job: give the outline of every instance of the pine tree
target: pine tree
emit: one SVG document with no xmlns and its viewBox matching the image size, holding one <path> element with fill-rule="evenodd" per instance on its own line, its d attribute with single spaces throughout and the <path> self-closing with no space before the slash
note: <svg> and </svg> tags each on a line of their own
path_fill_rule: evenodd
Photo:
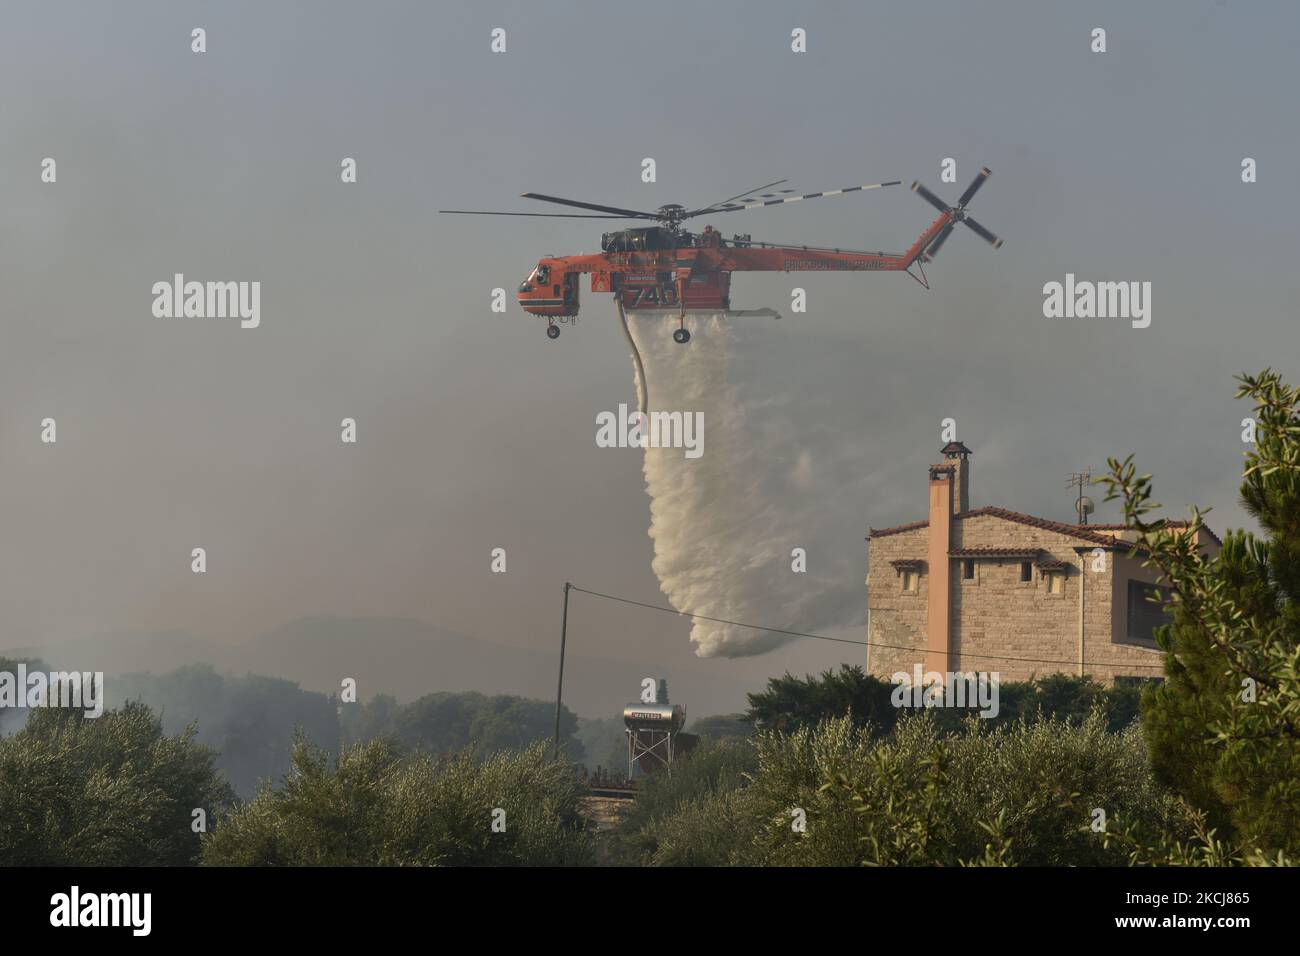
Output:
<svg viewBox="0 0 1300 956">
<path fill-rule="evenodd" d="M 1123 498 L 1126 523 L 1138 530 L 1138 552 L 1170 588 L 1173 621 L 1156 636 L 1165 656 L 1166 683 L 1146 693 L 1141 711 L 1157 779 L 1181 795 L 1247 858 L 1300 853 L 1300 449 L 1300 390 L 1284 384 L 1278 374 L 1268 369 L 1256 376 L 1241 376 L 1237 398 L 1249 396 L 1255 405 L 1256 444 L 1246 455 L 1240 501 L 1260 525 L 1261 535 L 1242 530 L 1228 533 L 1217 556 L 1204 553 L 1195 545 L 1205 513 L 1194 508 L 1189 529 L 1169 528 L 1164 520 L 1145 521 L 1144 516 L 1160 507 L 1151 501 L 1151 476 L 1136 476 L 1131 456 L 1123 462 L 1110 459 L 1109 498 Z"/>
</svg>

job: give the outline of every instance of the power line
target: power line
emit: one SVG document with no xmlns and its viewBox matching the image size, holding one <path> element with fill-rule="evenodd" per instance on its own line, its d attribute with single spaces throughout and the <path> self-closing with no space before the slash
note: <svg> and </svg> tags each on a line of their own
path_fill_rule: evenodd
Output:
<svg viewBox="0 0 1300 956">
<path fill-rule="evenodd" d="M 651 604 L 617 596 L 589 590 L 572 584 L 572 590 L 623 603 L 702 620 L 793 636 L 864 646 L 868 646 L 868 642 L 818 635 L 772 627 L 744 623 L 687 612 L 664 606 Z"/>
<path fill-rule="evenodd" d="M 841 638 L 742 622 L 703 615 L 586 589 L 576 585 L 570 585 L 572 590 L 620 603 L 710 622 L 797 637 L 868 647 L 914 651 L 915 647 Z M 1031 663 L 1078 665 L 1079 661 L 1075 660 L 1031 658 L 967 653 L 963 651 L 951 657 Z M 1163 664 L 1147 665 L 1123 662 L 1086 661 L 1087 665 L 1095 667 L 1114 667 L 1163 670 Z"/>
</svg>

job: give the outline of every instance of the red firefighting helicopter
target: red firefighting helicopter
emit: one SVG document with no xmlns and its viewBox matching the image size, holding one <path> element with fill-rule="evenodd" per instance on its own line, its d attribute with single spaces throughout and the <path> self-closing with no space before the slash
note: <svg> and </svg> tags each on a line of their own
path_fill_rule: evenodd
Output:
<svg viewBox="0 0 1300 956">
<path fill-rule="evenodd" d="M 892 181 L 782 197 L 789 189 L 755 195 L 787 181 L 775 181 L 710 205 L 689 210 L 678 204 L 663 205 L 652 213 L 531 193 L 522 193 L 523 197 L 592 211 L 596 214 L 439 210 L 449 214 L 608 219 L 637 219 L 658 222 L 655 226 L 625 229 L 603 234 L 600 254 L 543 258 L 518 287 L 517 298 L 524 311 L 547 318 L 547 335 L 554 340 L 561 332 L 555 321 L 575 317 L 579 310 L 579 275 L 590 272 L 592 292 L 612 292 L 623 310 L 638 313 L 655 312 L 678 315 L 679 325 L 672 338 L 682 344 L 691 339 L 684 320 L 688 312 L 724 313 L 730 316 L 777 315 L 771 309 L 730 311 L 730 277 L 737 271 L 903 271 L 929 289 L 922 263 L 932 261 L 957 224 L 962 222 L 998 249 L 1003 241 L 970 217 L 964 210 L 991 173 L 985 166 L 952 207 L 917 181 L 911 188 L 941 213 L 904 253 L 867 252 L 803 245 L 754 242 L 750 235 L 735 235 L 728 241 L 710 225 L 696 235 L 681 228 L 684 221 L 696 217 L 778 205 L 902 184 Z"/>
</svg>

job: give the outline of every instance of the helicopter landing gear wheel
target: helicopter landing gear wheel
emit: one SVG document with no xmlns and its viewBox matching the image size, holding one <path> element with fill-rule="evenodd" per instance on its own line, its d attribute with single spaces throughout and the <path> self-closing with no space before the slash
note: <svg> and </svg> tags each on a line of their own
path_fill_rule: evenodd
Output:
<svg viewBox="0 0 1300 956">
<path fill-rule="evenodd" d="M 556 339 L 560 336 L 561 330 L 557 325 L 549 324 L 546 330 L 547 336 L 552 340 Z"/>
<path fill-rule="evenodd" d="M 690 332 L 683 327 L 673 332 L 673 340 L 679 344 L 686 344 L 691 338 Z"/>
</svg>

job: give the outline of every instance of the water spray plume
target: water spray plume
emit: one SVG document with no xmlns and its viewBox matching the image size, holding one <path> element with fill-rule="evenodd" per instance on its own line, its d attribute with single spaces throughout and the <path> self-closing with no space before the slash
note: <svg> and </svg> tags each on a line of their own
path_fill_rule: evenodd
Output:
<svg viewBox="0 0 1300 956">
<path fill-rule="evenodd" d="M 752 381 L 737 325 L 719 315 L 697 315 L 688 320 L 693 334 L 690 346 L 678 345 L 666 333 L 662 317 L 624 317 L 644 411 L 703 412 L 705 441 L 702 457 L 688 460 L 680 448 L 645 448 L 643 469 L 651 510 L 649 533 L 654 542 L 653 569 L 669 602 L 680 611 L 799 630 L 833 629 L 859 623 L 865 606 L 860 571 L 826 542 L 844 535 L 842 515 L 828 504 L 839 496 L 829 469 L 820 469 L 818 443 L 836 440 L 826 429 L 798 429 L 793 420 L 794 398 L 774 395 L 771 380 Z M 790 637 L 696 619 L 690 632 L 698 657 L 737 657 L 764 653 L 790 641 Z M 793 572 L 791 550 L 801 546 L 823 564 L 823 575 Z M 653 381 L 653 405 L 647 393 L 647 381 Z"/>
</svg>

